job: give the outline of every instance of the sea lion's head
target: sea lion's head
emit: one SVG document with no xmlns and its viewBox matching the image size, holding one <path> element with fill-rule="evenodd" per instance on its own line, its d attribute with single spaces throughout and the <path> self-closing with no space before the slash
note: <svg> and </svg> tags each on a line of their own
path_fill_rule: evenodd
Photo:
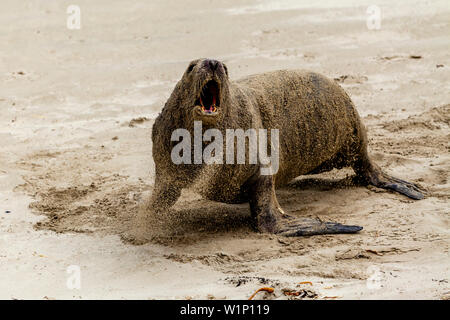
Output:
<svg viewBox="0 0 450 320">
<path fill-rule="evenodd" d="M 187 112 L 191 112 L 195 121 L 201 121 L 205 124 L 214 126 L 217 122 L 223 112 L 223 108 L 225 104 L 225 98 L 228 94 L 228 70 L 224 63 L 217 60 L 209 59 L 198 59 L 190 62 L 183 76 L 183 83 L 189 84 L 189 88 L 185 88 L 188 92 L 188 108 L 192 108 Z"/>
</svg>

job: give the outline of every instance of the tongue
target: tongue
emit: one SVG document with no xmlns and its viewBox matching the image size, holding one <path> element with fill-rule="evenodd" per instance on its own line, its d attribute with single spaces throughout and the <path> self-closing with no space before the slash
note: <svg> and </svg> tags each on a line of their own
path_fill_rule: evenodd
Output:
<svg viewBox="0 0 450 320">
<path fill-rule="evenodd" d="M 213 95 L 213 99 L 212 103 L 207 111 L 212 112 L 215 110 L 216 101 L 216 97 L 217 96 Z"/>
</svg>

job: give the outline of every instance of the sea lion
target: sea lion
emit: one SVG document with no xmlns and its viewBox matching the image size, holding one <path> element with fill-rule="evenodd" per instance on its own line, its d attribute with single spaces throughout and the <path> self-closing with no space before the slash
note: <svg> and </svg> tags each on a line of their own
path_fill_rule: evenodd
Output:
<svg viewBox="0 0 450 320">
<path fill-rule="evenodd" d="M 362 227 L 305 218 L 301 219 L 290 216 L 281 209 L 276 197 L 275 188 L 284 185 L 298 176 L 323 172 L 335 168 L 352 167 L 359 178 L 368 184 L 398 192 L 414 199 L 424 198 L 419 186 L 387 175 L 371 160 L 367 152 L 367 139 L 365 130 L 354 104 L 344 90 L 335 82 L 317 73 L 299 70 L 270 72 L 246 77 L 237 81 L 230 81 L 225 63 L 210 59 L 199 59 L 191 62 L 174 89 L 161 112 L 156 119 L 152 128 L 153 154 L 156 175 L 153 193 L 147 205 L 146 214 L 161 214 L 176 202 L 183 188 L 193 187 L 205 198 L 216 201 L 230 203 L 249 202 L 254 225 L 259 232 L 272 233 L 287 236 L 295 236 L 359 232 Z M 279 129 L 279 169 L 274 175 L 261 175 L 262 163 L 228 164 L 177 164 L 172 161 L 171 152 L 176 143 L 171 137 L 174 130 L 184 128 L 192 135 L 194 131 L 194 121 L 202 121 L 204 133 L 208 128 L 216 128 L 225 136 L 227 129 Z"/>
</svg>

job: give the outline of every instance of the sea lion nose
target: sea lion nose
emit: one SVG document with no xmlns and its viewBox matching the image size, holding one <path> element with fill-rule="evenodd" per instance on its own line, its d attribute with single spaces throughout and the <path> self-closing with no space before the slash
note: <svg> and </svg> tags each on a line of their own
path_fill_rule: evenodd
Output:
<svg viewBox="0 0 450 320">
<path fill-rule="evenodd" d="M 211 70 L 214 71 L 218 68 L 219 64 L 219 61 L 215 60 L 208 60 L 208 63 Z"/>
</svg>

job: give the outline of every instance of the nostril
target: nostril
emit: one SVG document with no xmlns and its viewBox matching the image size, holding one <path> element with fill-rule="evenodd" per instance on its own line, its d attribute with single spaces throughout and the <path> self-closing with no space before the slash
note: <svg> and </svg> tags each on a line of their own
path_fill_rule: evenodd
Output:
<svg viewBox="0 0 450 320">
<path fill-rule="evenodd" d="M 209 63 L 210 67 L 212 70 L 216 70 L 218 66 L 219 62 L 216 60 L 210 60 Z"/>
</svg>

